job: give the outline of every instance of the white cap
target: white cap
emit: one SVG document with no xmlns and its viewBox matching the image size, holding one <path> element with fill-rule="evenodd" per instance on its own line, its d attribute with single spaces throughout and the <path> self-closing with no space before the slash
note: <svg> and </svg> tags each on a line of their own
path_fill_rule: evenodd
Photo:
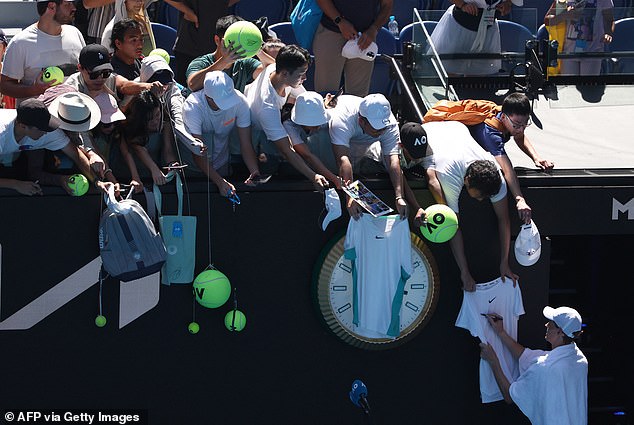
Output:
<svg viewBox="0 0 634 425">
<path fill-rule="evenodd" d="M 291 120 L 296 124 L 306 126 L 319 126 L 328 122 L 328 117 L 326 114 L 323 98 L 319 93 L 312 91 L 306 91 L 298 96 L 291 113 Z"/>
<path fill-rule="evenodd" d="M 347 41 L 342 49 L 341 55 L 345 58 L 350 59 L 354 59 L 358 58 L 362 59 L 373 62 L 378 52 L 378 48 L 377 44 L 373 41 L 365 50 L 361 50 L 358 45 L 358 39 L 357 39 Z"/>
<path fill-rule="evenodd" d="M 114 97 L 108 93 L 103 92 L 94 98 L 101 112 L 101 122 L 107 124 L 118 121 L 125 120 L 126 118 L 125 114 L 119 109 L 116 101 Z"/>
<path fill-rule="evenodd" d="M 157 72 L 163 70 L 167 70 L 171 74 L 172 80 L 174 76 L 173 72 L 169 66 L 163 58 L 157 55 L 149 55 L 144 58 L 141 63 L 140 74 L 139 78 L 141 82 L 145 82 L 149 81 L 152 76 Z"/>
<path fill-rule="evenodd" d="M 575 309 L 568 307 L 562 307 L 554 308 L 547 306 L 543 309 L 543 314 L 547 319 L 551 320 L 569 337 L 573 338 L 575 337 L 574 333 L 580 331 L 582 328 L 582 320 L 580 314 Z"/>
<path fill-rule="evenodd" d="M 531 219 L 531 223 L 522 225 L 514 246 L 515 256 L 518 263 L 524 266 L 530 266 L 534 264 L 539 260 L 541 252 L 541 240 L 539 232 L 534 222 Z"/>
<path fill-rule="evenodd" d="M 389 101 L 381 94 L 368 94 L 362 101 L 359 107 L 359 111 L 360 115 L 366 118 L 372 127 L 376 130 L 382 129 L 391 124 L 396 124 L 396 120 L 391 112 L 391 107 Z"/>
<path fill-rule="evenodd" d="M 206 74 L 204 82 L 204 94 L 213 100 L 216 105 L 222 110 L 230 109 L 238 103 L 240 99 L 234 87 L 233 81 L 224 71 L 211 71 Z"/>
</svg>

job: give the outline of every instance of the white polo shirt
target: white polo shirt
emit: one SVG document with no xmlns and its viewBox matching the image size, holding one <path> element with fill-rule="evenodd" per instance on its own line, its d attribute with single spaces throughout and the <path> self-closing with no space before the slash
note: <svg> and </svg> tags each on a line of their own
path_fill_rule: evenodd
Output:
<svg viewBox="0 0 634 425">
<path fill-rule="evenodd" d="M 212 166 L 217 169 L 227 163 L 229 159 L 229 137 L 233 127 L 246 128 L 251 125 L 251 117 L 246 98 L 242 93 L 234 89 L 241 101 L 230 109 L 214 111 L 207 102 L 203 90 L 192 93 L 187 98 L 183 106 L 183 118 L 187 131 L 191 134 L 201 135 L 212 159 Z"/>
<path fill-rule="evenodd" d="M 331 117 L 329 124 L 329 131 L 332 143 L 336 145 L 346 146 L 351 148 L 351 155 L 355 158 L 365 154 L 365 152 L 374 142 L 379 141 L 381 146 L 381 151 L 383 155 L 399 155 L 399 149 L 400 136 L 397 123 L 391 125 L 378 137 L 372 137 L 364 133 L 359 123 L 359 107 L 364 98 L 351 95 L 341 95 L 337 101 L 337 106 L 333 109 L 329 110 Z M 396 121 L 393 116 L 392 119 Z"/>
</svg>

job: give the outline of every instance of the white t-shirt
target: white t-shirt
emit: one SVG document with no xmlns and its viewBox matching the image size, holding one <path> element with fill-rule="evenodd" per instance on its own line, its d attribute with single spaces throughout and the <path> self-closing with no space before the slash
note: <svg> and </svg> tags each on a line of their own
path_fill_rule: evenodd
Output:
<svg viewBox="0 0 634 425">
<path fill-rule="evenodd" d="M 284 138 L 288 136 L 286 131 L 281 121 L 281 109 L 286 102 L 289 95 L 296 97 L 305 91 L 302 85 L 297 88 L 286 87 L 284 96 L 280 96 L 274 88 L 270 80 L 270 76 L 276 69 L 276 64 L 271 64 L 250 84 L 245 87 L 245 92 L 251 113 L 251 121 L 255 129 L 263 130 L 266 136 L 269 141 L 276 141 Z"/>
<path fill-rule="evenodd" d="M 378 138 L 370 136 L 364 133 L 359 123 L 359 106 L 364 98 L 351 95 L 341 95 L 337 101 L 337 106 L 329 111 L 331 118 L 329 122 L 329 131 L 332 143 L 336 145 L 340 145 L 349 147 L 353 161 L 365 155 L 367 150 L 376 140 L 380 141 L 382 155 L 399 155 L 399 149 L 400 136 L 397 123 L 390 125 Z"/>
<path fill-rule="evenodd" d="M 422 124 L 427 134 L 427 139 L 434 153 L 434 165 L 430 168 L 435 170 L 445 196 L 447 204 L 454 212 L 459 213 L 459 197 L 464 184 L 464 177 L 470 164 L 478 160 L 487 160 L 493 162 L 501 175 L 501 186 L 499 192 L 490 198 L 491 202 L 498 202 L 505 198 L 507 193 L 507 188 L 505 180 L 500 168 L 493 156 L 487 152 L 473 139 L 466 126 L 456 121 L 442 121 Z"/>
<path fill-rule="evenodd" d="M 514 402 L 533 424 L 548 425 L 586 425 L 588 421 L 587 412 L 587 382 L 588 364 L 587 359 L 574 342 L 548 351 L 525 349 L 519 359 L 520 377 L 510 385 L 509 393 Z"/>
<path fill-rule="evenodd" d="M 14 129 L 15 118 L 17 117 L 17 111 L 14 109 L 0 109 L 0 162 L 7 164 L 11 163 L 16 153 L 27 150 L 46 149 L 53 151 L 64 148 L 70 140 L 62 130 L 58 129 L 52 132 L 46 133 L 36 141 L 26 136 L 18 143 L 15 138 Z"/>
<path fill-rule="evenodd" d="M 191 134 L 201 135 L 208 150 L 208 154 L 212 159 L 212 166 L 217 169 L 226 164 L 229 159 L 229 137 L 233 127 L 246 128 L 251 125 L 251 118 L 249 108 L 245 96 L 234 88 L 241 101 L 230 109 L 214 111 L 207 102 L 203 90 L 192 93 L 187 98 L 183 106 L 183 118 L 187 131 Z"/>
<path fill-rule="evenodd" d="M 512 282 L 508 277 L 504 283 L 500 277 L 488 283 L 477 284 L 475 292 L 464 292 L 463 302 L 455 326 L 469 330 L 473 337 L 478 337 L 483 342 L 487 342 L 492 345 L 498 356 L 503 371 L 509 382 L 513 382 L 519 375 L 518 365 L 511 353 L 496 335 L 482 314 L 495 313 L 503 317 L 503 323 L 506 333 L 517 341 L 517 327 L 519 316 L 525 313 L 519 283 L 514 288 Z M 503 400 L 503 396 L 496 381 L 489 363 L 481 358 L 479 370 L 481 399 L 483 403 L 488 403 Z"/>
<path fill-rule="evenodd" d="M 412 262 L 411 239 L 408 220 L 401 220 L 398 216 L 382 217 L 373 217 L 368 214 L 362 214 L 359 220 L 350 219 L 344 243 L 345 257 L 351 260 L 356 271 L 356 281 L 352 281 L 358 297 L 353 301 L 353 322 L 355 326 L 355 332 L 370 338 L 396 338 L 400 332 L 400 311 L 405 283 L 412 273 Z"/>
<path fill-rule="evenodd" d="M 61 68 L 66 76 L 76 72 L 80 53 L 85 44 L 82 34 L 74 25 L 62 25 L 61 35 L 53 36 L 39 30 L 36 22 L 13 37 L 7 48 L 2 69 L 2 75 L 18 80 L 27 85 L 33 84 L 42 69 L 51 66 L 57 66 Z"/>
</svg>

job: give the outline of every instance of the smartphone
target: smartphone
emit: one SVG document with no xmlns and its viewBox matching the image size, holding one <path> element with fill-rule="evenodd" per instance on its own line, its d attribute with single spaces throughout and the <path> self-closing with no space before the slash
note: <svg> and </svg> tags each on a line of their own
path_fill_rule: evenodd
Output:
<svg viewBox="0 0 634 425">
<path fill-rule="evenodd" d="M 341 86 L 337 92 L 330 100 L 325 106 L 328 107 L 334 107 L 336 106 L 338 97 L 343 94 L 344 88 L 344 86 Z"/>
</svg>

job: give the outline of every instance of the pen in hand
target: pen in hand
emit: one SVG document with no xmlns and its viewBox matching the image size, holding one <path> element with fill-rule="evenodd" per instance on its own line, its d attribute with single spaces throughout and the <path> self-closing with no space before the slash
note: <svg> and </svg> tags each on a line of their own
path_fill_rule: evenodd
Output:
<svg viewBox="0 0 634 425">
<path fill-rule="evenodd" d="M 495 314 L 489 314 L 481 313 L 481 315 L 487 318 L 490 317 L 493 321 L 497 321 L 502 320 L 504 319 L 500 316 Z"/>
</svg>

